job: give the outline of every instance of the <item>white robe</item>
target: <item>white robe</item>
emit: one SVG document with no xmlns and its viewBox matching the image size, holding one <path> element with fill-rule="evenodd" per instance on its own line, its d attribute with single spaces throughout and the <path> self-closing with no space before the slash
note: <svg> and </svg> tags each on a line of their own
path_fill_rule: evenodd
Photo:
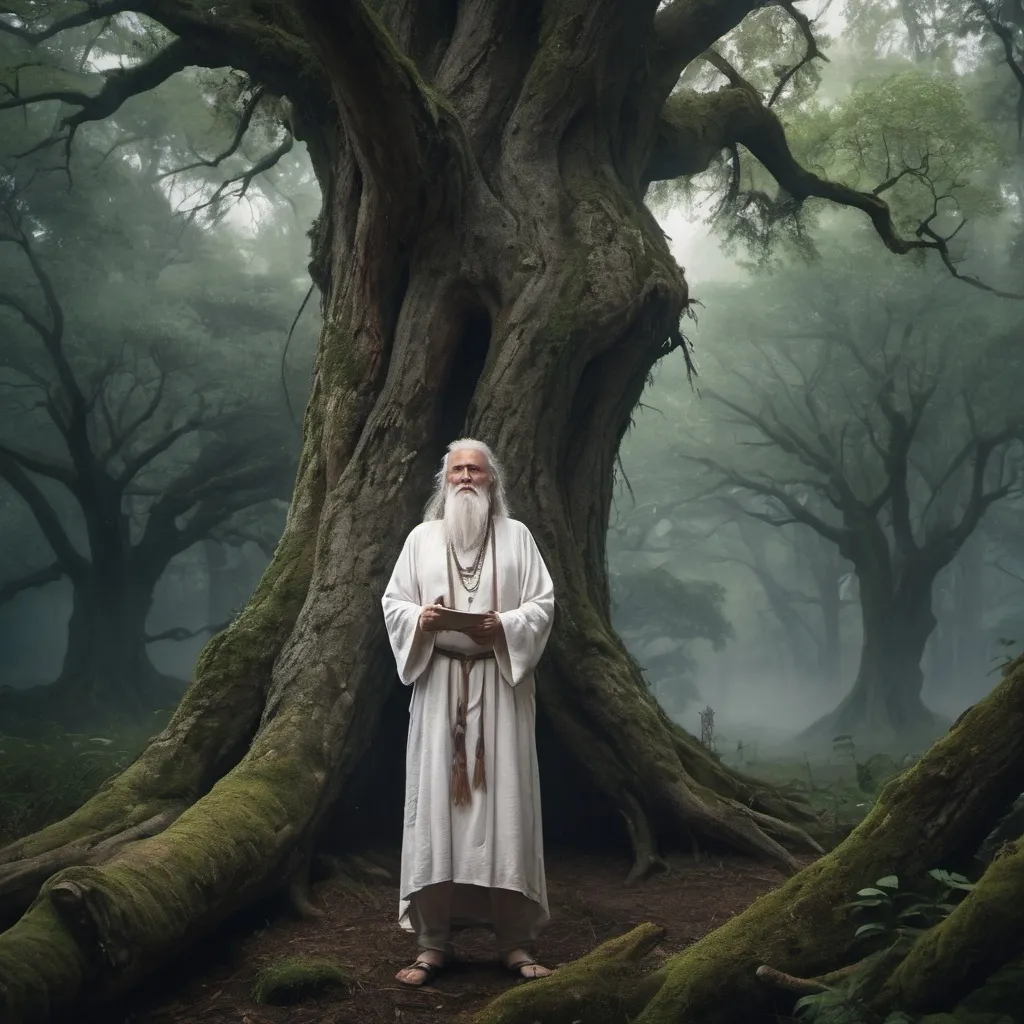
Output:
<svg viewBox="0 0 1024 1024">
<path fill-rule="evenodd" d="M 523 523 L 503 517 L 494 518 L 498 583 L 498 609 L 492 609 L 492 558 L 488 550 L 472 609 L 457 572 L 453 571 L 455 593 L 450 595 L 443 522 L 421 523 L 409 534 L 381 603 L 401 682 L 412 687 L 406 761 L 406 791 L 398 923 L 409 931 L 409 896 L 426 885 L 453 880 L 452 927 L 491 926 L 488 888 L 517 890 L 536 905 L 535 929 L 548 920 L 535 729 L 535 687 L 533 671 L 543 651 L 551 629 L 554 606 L 552 582 L 532 535 Z M 466 736 L 467 767 L 472 778 L 483 696 L 486 790 L 473 789 L 470 806 L 452 807 L 450 796 L 453 732 L 462 668 L 454 663 L 449 686 L 450 659 L 432 652 L 434 647 L 476 653 L 486 650 L 460 632 L 423 633 L 418 624 L 422 608 L 443 595 L 446 606 L 477 612 L 497 610 L 505 634 L 495 645 L 496 659 L 474 662 L 470 675 Z"/>
</svg>

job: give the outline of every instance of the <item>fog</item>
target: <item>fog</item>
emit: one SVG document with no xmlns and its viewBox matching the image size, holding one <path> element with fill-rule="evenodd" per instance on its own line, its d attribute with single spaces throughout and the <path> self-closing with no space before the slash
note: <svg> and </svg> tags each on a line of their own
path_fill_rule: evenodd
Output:
<svg viewBox="0 0 1024 1024">
<path fill-rule="evenodd" d="M 969 34 L 953 47 L 913 34 L 888 5 L 837 4 L 824 19 L 831 61 L 805 71 L 778 105 L 807 167 L 865 189 L 898 176 L 885 190 L 905 236 L 924 222 L 949 241 L 950 267 L 984 287 L 955 280 L 937 252 L 897 255 L 887 250 L 862 214 L 811 201 L 795 211 L 766 203 L 769 177 L 749 156 L 736 167 L 727 153 L 690 184 L 655 188 L 650 200 L 690 284 L 693 316 L 682 323 L 698 373 L 693 380 L 678 349 L 657 368 L 623 442 L 608 543 L 614 621 L 665 710 L 696 735 L 709 706 L 723 741 L 779 743 L 835 713 L 856 684 L 877 693 L 919 665 L 924 705 L 949 721 L 993 687 L 1000 663 L 1024 642 L 1024 532 L 1020 527 L 1020 304 L 992 293 L 1020 286 L 1021 197 L 1024 189 L 1013 114 L 1017 88 L 992 47 Z M 25 152 L 50 129 L 46 110 L 4 117 L 3 197 L 22 245 L 0 246 L 1 290 L 42 301 L 41 281 L 24 256 L 29 246 L 47 268 L 67 326 L 63 345 L 79 379 L 139 428 L 117 457 L 123 463 L 182 428 L 125 497 L 128 527 L 141 539 L 162 497 L 221 479 L 231 495 L 189 546 L 168 558 L 153 589 L 144 649 L 155 671 L 184 685 L 206 640 L 248 601 L 280 535 L 301 440 L 300 427 L 320 323 L 305 267 L 319 192 L 301 143 L 249 181 L 244 172 L 284 139 L 280 109 L 266 105 L 242 148 L 214 165 L 250 92 L 229 74 L 205 72 L 179 76 L 76 134 L 73 183 Z M 22 690 L 64 677 L 75 591 L 66 578 L 46 578 L 56 534 L 43 520 L 52 512 L 72 549 L 87 549 L 85 513 L 43 473 L 30 474 L 47 513 L 12 473 L 0 474 L 0 684 Z M 59 457 L 61 440 L 31 388 L 44 360 L 33 328 L 8 308 L 0 310 L 5 361 L 0 369 L 0 440 L 45 460 Z M 772 55 L 754 44 L 765 27 L 755 16 L 732 35 L 726 54 L 751 58 L 751 75 L 769 74 Z M 128 24 L 90 56 L 96 68 L 123 63 L 132 41 Z M 903 724 L 862 708 L 858 726 L 867 735 Z M 693 88 L 719 87 L 724 79 L 710 66 L 692 76 Z M 872 543 L 888 552 L 884 571 L 865 552 Z M 913 576 L 927 554 L 934 571 Z M 161 388 L 158 414 L 144 413 Z"/>
</svg>

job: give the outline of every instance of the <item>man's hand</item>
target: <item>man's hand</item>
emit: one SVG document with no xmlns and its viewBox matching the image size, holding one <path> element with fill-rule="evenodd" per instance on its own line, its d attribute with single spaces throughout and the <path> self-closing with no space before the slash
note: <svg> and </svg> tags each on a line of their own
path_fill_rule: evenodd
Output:
<svg viewBox="0 0 1024 1024">
<path fill-rule="evenodd" d="M 462 631 L 478 644 L 483 646 L 492 645 L 499 635 L 503 633 L 503 627 L 497 613 L 489 610 L 482 624 Z"/>
<path fill-rule="evenodd" d="M 419 622 L 419 626 L 422 631 L 428 633 L 437 632 L 439 628 L 439 621 L 441 613 L 444 607 L 443 600 L 443 594 L 437 598 L 433 604 L 424 606 L 421 611 Z"/>
</svg>

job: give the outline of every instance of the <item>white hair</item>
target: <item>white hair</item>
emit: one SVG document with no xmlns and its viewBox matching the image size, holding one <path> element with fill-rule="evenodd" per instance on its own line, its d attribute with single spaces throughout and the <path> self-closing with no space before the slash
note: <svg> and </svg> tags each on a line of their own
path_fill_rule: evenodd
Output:
<svg viewBox="0 0 1024 1024">
<path fill-rule="evenodd" d="M 489 490 L 492 515 L 506 517 L 510 515 L 506 495 L 503 471 L 491 448 L 484 442 L 469 438 L 461 438 L 449 444 L 440 469 L 435 478 L 435 488 L 425 507 L 423 521 L 444 519 L 445 501 L 449 486 L 447 477 L 450 457 L 453 451 L 468 449 L 482 453 L 485 457 L 490 478 Z"/>
</svg>

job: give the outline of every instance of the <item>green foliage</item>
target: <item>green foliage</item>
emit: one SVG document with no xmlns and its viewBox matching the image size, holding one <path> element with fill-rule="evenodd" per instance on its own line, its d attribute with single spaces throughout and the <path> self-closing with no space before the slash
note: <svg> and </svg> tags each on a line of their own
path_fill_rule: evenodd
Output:
<svg viewBox="0 0 1024 1024">
<path fill-rule="evenodd" d="M 18 737 L 0 734 L 0 846 L 32 833 L 76 810 L 106 781 L 124 770 L 145 747 L 150 736 L 163 728 L 170 712 L 157 712 L 145 728 L 124 725 L 113 727 L 101 735 L 80 734 L 49 725 L 30 737 Z"/>
<path fill-rule="evenodd" d="M 262 969 L 256 977 L 252 991 L 253 1001 L 259 1004 L 285 1005 L 295 1003 L 333 988 L 348 988 L 350 981 L 347 972 L 336 963 L 330 960 L 318 958 L 290 957 Z"/>
<path fill-rule="evenodd" d="M 883 1018 L 867 1009 L 864 998 L 865 992 L 870 989 L 876 971 L 890 961 L 891 957 L 905 951 L 916 938 L 948 917 L 962 898 L 975 887 L 965 876 L 933 868 L 927 875 L 920 890 L 902 891 L 897 875 L 889 875 L 858 891 L 856 899 L 844 905 L 860 922 L 854 933 L 855 940 L 866 947 L 867 955 L 855 971 L 841 983 L 797 1000 L 794 1009 L 797 1019 L 817 1024 L 913 1024 L 914 1018 L 897 1009 Z"/>
<path fill-rule="evenodd" d="M 959 218 L 996 213 L 1003 207 L 999 191 L 988 176 L 993 167 L 1006 162 L 1007 156 L 994 133 L 971 110 L 956 76 L 913 67 L 858 82 L 845 100 L 832 106 L 810 104 L 789 124 L 790 145 L 808 167 L 860 190 L 881 190 L 901 231 L 912 232 L 921 222 L 939 213 L 942 217 L 935 227 L 948 232 Z"/>
</svg>

